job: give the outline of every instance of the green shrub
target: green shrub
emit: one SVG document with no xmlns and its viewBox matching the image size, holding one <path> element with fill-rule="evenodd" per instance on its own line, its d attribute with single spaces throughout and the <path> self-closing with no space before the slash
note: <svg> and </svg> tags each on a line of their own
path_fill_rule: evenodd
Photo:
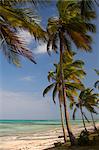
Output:
<svg viewBox="0 0 99 150">
<path fill-rule="evenodd" d="M 85 145 L 88 145 L 89 141 L 89 135 L 87 131 L 83 130 L 80 134 L 78 141 L 78 145 L 83 145 L 81 146 Z"/>
</svg>

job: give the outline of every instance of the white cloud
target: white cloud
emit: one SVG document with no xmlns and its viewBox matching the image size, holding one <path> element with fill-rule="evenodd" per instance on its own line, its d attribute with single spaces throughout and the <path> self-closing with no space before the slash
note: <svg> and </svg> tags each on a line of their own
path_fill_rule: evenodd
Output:
<svg viewBox="0 0 99 150">
<path fill-rule="evenodd" d="M 45 44 L 41 44 L 39 45 L 34 49 L 34 53 L 37 54 L 43 54 L 47 52 L 47 45 Z"/>
<path fill-rule="evenodd" d="M 32 81 L 33 79 L 33 77 L 31 76 L 27 76 L 23 77 L 19 80 L 26 81 Z"/>
<path fill-rule="evenodd" d="M 24 41 L 25 41 L 26 44 L 30 44 L 33 40 L 34 39 L 28 31 L 23 30 L 19 30 L 19 33 L 18 34 L 20 38 Z"/>
<path fill-rule="evenodd" d="M 19 30 L 19 34 L 18 34 L 20 38 L 24 41 L 26 42 L 24 43 L 29 45 L 32 41 L 33 43 L 34 37 L 32 36 L 31 35 L 28 31 L 23 30 Z M 45 43 L 41 43 L 40 45 L 39 43 L 37 47 L 33 49 L 33 52 L 36 54 L 42 54 L 47 53 L 47 44 Z"/>
</svg>

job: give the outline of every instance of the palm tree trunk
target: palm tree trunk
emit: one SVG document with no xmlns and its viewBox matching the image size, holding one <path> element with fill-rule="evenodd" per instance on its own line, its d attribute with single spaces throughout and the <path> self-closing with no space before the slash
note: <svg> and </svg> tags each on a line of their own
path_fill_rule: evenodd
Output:
<svg viewBox="0 0 99 150">
<path fill-rule="evenodd" d="M 85 130 L 86 132 L 87 130 L 85 122 L 83 115 L 82 107 L 80 105 L 80 108 L 82 119 Z"/>
<path fill-rule="evenodd" d="M 68 134 L 70 139 L 71 145 L 75 145 L 75 139 L 76 141 L 75 137 L 72 132 L 71 129 L 69 122 L 69 114 L 67 110 L 66 99 L 66 92 L 64 87 L 63 91 L 64 103 L 64 110 L 66 123 Z"/>
<path fill-rule="evenodd" d="M 95 123 L 92 112 L 89 113 L 91 113 L 91 117 L 93 122 L 94 130 L 97 131 L 97 129 Z"/>
<path fill-rule="evenodd" d="M 59 101 L 60 111 L 61 121 L 62 127 L 64 138 L 64 143 L 66 143 L 66 133 L 64 125 L 64 119 L 62 109 L 61 101 L 60 94 L 59 95 Z"/>
<path fill-rule="evenodd" d="M 65 95 L 66 91 L 65 93 L 64 83 L 64 79 L 63 72 L 62 64 L 63 58 L 62 59 L 63 53 L 63 34 L 64 34 L 61 30 L 59 34 L 60 40 L 60 79 L 62 87 L 62 92 L 63 92 L 62 96 L 63 94 L 64 108 L 65 117 L 66 125 L 67 129 L 71 144 L 72 145 L 76 144 L 75 143 L 75 138 L 73 134 L 70 129 L 68 117 L 67 112 L 66 99 L 66 95 L 65 97 L 66 93 Z"/>
</svg>

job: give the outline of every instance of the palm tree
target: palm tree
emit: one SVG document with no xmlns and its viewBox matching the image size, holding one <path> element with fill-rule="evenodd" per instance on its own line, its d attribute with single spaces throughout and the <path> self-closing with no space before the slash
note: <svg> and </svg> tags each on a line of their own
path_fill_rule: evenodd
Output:
<svg viewBox="0 0 99 150">
<path fill-rule="evenodd" d="M 35 40 L 41 40 L 45 41 L 46 37 L 45 31 L 42 29 L 39 23 L 39 20 L 36 14 L 35 15 L 35 11 L 31 11 L 30 9 L 25 7 L 26 8 L 17 7 L 17 5 L 23 3 L 21 2 L 26 2 L 26 0 L 16 0 L 12 1 L 2 0 L 0 2 L 0 42 L 1 48 L 3 52 L 9 61 L 16 65 L 19 65 L 20 62 L 19 55 L 21 55 L 27 58 L 33 62 L 34 64 L 35 62 L 32 52 L 28 49 L 24 41 L 21 40 L 18 34 L 19 29 L 27 30 L 29 32 L 34 36 Z M 36 2 L 37 1 L 33 0 L 33 4 L 36 3 Z"/>
<path fill-rule="evenodd" d="M 73 120 L 75 120 L 75 117 L 77 109 L 80 109 L 81 116 L 83 123 L 84 128 L 87 133 L 86 123 L 85 125 L 85 121 L 86 119 L 88 123 L 89 121 L 87 117 L 82 108 L 82 106 L 81 102 L 75 103 L 77 102 L 72 102 L 74 103 L 70 103 L 70 107 L 72 110 L 75 104 L 75 107 L 73 111 Z"/>
<path fill-rule="evenodd" d="M 92 41 L 91 37 L 87 34 L 87 31 L 95 32 L 95 25 L 90 22 L 93 17 L 89 14 L 87 18 L 88 18 L 88 21 L 84 19 L 83 18 L 81 15 L 81 10 L 79 7 L 77 2 L 71 1 L 64 1 L 58 0 L 57 4 L 58 14 L 59 12 L 58 17 L 55 17 L 49 18 L 48 23 L 47 29 L 49 37 L 47 48 L 48 53 L 50 53 L 50 46 L 52 46 L 52 49 L 56 52 L 57 52 L 58 46 L 59 43 L 60 55 L 60 80 L 62 87 L 62 94 L 64 98 L 64 107 L 66 124 L 68 132 L 70 138 L 71 144 L 75 144 L 74 143 L 75 138 L 70 130 L 67 117 L 67 108 L 65 91 L 66 90 L 64 83 L 64 78 L 62 65 L 63 61 L 63 55 L 62 55 L 64 50 L 70 51 L 72 45 L 72 41 L 78 48 L 88 51 L 91 51 L 91 47 L 90 45 Z M 93 13 L 94 15 L 94 12 Z"/>
<path fill-rule="evenodd" d="M 99 94 L 95 93 L 93 93 L 93 89 L 88 88 L 80 92 L 78 99 L 78 100 L 77 104 L 76 102 L 74 103 L 76 107 L 74 110 L 74 114 L 73 112 L 74 116 L 75 119 L 75 114 L 78 107 L 80 109 L 83 122 L 85 130 L 87 131 L 84 119 L 85 116 L 85 120 L 87 118 L 84 113 L 83 111 L 83 107 L 84 107 L 91 113 L 91 117 L 93 122 L 94 130 L 96 130 L 97 132 L 97 130 L 94 119 L 93 114 L 93 113 L 97 114 L 96 110 L 94 109 L 98 107 L 98 98 Z"/>
<path fill-rule="evenodd" d="M 72 52 L 72 57 L 68 56 L 69 53 L 68 52 L 64 52 L 63 55 L 63 70 L 65 82 L 65 87 L 67 90 L 65 91 L 66 93 L 67 98 L 71 100 L 69 101 L 74 101 L 74 98 L 77 94 L 77 89 L 79 90 L 84 88 L 80 80 L 85 74 L 85 73 L 82 68 L 84 64 L 83 61 L 79 60 L 73 61 L 74 52 L 73 54 Z M 59 104 L 60 106 L 60 113 L 62 126 L 64 137 L 64 142 L 66 142 L 66 135 L 64 125 L 62 109 L 63 99 L 62 93 L 62 89 L 61 87 L 62 85 L 60 81 L 60 64 L 54 64 L 55 68 L 56 68 L 55 71 L 50 71 L 48 74 L 48 79 L 49 83 L 50 81 L 54 82 L 52 83 L 44 90 L 43 95 L 44 96 L 53 88 L 52 96 L 53 98 L 54 104 L 55 102 L 55 98 L 58 93 Z"/>
<path fill-rule="evenodd" d="M 61 87 L 60 83 L 57 82 L 56 79 L 57 81 L 56 77 L 56 73 L 55 73 L 52 71 L 50 71 L 48 75 L 48 78 L 52 78 L 53 81 L 54 79 L 54 83 L 53 83 L 48 86 L 47 87 L 44 91 L 43 94 L 44 97 L 46 93 L 47 95 L 47 91 L 48 93 L 53 87 L 53 94 L 52 92 L 53 102 L 56 103 L 55 100 L 56 95 L 58 94 L 59 103 L 60 109 L 60 113 L 62 128 L 64 137 L 64 141 L 66 144 L 66 138 L 67 140 L 66 135 L 64 124 L 64 119 L 62 109 L 62 91 L 60 89 L 60 85 Z"/>
</svg>

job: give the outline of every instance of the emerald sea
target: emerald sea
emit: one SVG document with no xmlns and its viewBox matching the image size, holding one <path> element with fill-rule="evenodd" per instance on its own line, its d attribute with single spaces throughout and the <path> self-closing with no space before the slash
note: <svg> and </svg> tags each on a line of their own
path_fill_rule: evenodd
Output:
<svg viewBox="0 0 99 150">
<path fill-rule="evenodd" d="M 7 136 L 21 134 L 33 134 L 35 133 L 48 131 L 50 128 L 50 130 L 56 128 L 60 128 L 61 126 L 61 122 L 58 120 L 0 120 L 0 136 Z M 82 127 L 82 121 L 80 120 L 71 120 L 71 124 L 74 125 L 81 125 Z M 98 120 L 97 122 L 99 122 Z"/>
</svg>

